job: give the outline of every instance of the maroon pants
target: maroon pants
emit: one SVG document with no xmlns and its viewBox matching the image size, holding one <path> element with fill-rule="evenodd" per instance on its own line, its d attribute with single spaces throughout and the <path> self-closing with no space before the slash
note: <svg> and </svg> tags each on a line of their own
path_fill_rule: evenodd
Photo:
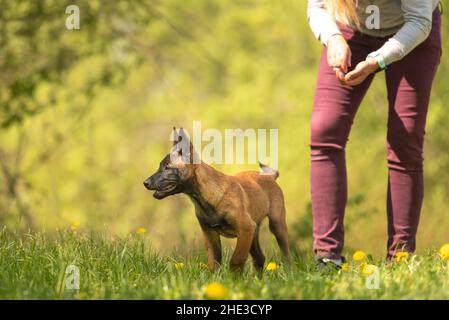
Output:
<svg viewBox="0 0 449 320">
<path fill-rule="evenodd" d="M 416 235 L 423 197 L 423 147 L 426 118 L 432 84 L 441 56 L 441 15 L 438 9 L 433 14 L 433 28 L 428 38 L 403 59 L 388 66 L 385 71 L 389 106 L 387 141 L 388 180 L 387 203 L 388 229 L 388 256 L 392 256 L 396 250 L 414 251 Z M 322 55 L 319 69 L 311 123 L 311 189 L 313 216 L 314 250 L 318 256 L 339 256 L 343 247 L 344 239 L 343 219 L 347 200 L 347 179 L 345 157 L 345 147 L 356 112 L 374 77 L 370 76 L 360 85 L 353 87 L 340 84 L 327 62 L 327 52 L 325 47 Z M 369 53 L 381 47 L 387 39 L 364 35 L 345 26 L 339 26 L 352 51 L 352 67 L 364 60 Z"/>
</svg>

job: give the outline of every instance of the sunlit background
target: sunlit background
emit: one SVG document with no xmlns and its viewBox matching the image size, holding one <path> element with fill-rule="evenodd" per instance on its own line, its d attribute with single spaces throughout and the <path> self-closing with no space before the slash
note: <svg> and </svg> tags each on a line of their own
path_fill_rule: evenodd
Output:
<svg viewBox="0 0 449 320">
<path fill-rule="evenodd" d="M 169 134 L 173 126 L 191 128 L 193 120 L 201 120 L 203 128 L 279 129 L 279 182 L 285 194 L 291 242 L 296 249 L 306 252 L 311 249 L 311 219 L 309 185 L 309 122 L 321 45 L 313 37 L 307 25 L 305 1 L 228 1 L 224 0 L 72 1 L 49 0 L 19 1 L 1 1 L 0 21 L 0 224 L 11 230 L 54 233 L 58 229 L 76 229 L 80 232 L 104 232 L 111 235 L 123 236 L 145 227 L 145 236 L 155 248 L 165 251 L 202 248 L 202 238 L 192 205 L 186 196 L 175 196 L 157 202 L 141 183 L 153 172 L 170 147 Z M 386 233 L 386 146 L 387 103 L 384 76 L 379 73 L 358 113 L 348 146 L 349 201 L 346 218 L 346 250 L 362 249 L 380 257 L 385 253 Z M 438 247 L 449 240 L 449 86 L 448 82 L 449 60 L 444 56 L 435 82 L 428 119 L 425 158 L 426 193 L 419 233 L 418 251 Z M 71 4 L 80 6 L 81 30 L 67 30 L 65 8 Z M 222 165 L 215 167 L 229 174 L 248 169 L 258 170 L 255 165 Z M 444 50 L 448 51 L 449 44 L 447 18 L 443 15 Z M 263 241 L 271 245 L 275 242 L 264 226 Z"/>
</svg>

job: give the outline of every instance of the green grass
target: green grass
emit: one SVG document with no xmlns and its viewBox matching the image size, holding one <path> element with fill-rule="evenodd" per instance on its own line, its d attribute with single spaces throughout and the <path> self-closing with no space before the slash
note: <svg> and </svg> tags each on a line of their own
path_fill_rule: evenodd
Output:
<svg viewBox="0 0 449 320">
<path fill-rule="evenodd" d="M 0 298 L 6 299 L 205 299 L 205 287 L 211 282 L 219 282 L 227 288 L 229 299 L 429 299 L 449 299 L 449 266 L 434 252 L 410 257 L 407 262 L 388 264 L 382 262 L 368 261 L 379 266 L 381 271 L 380 287 L 377 291 L 365 288 L 365 278 L 355 262 L 350 262 L 349 272 L 338 271 L 321 274 L 315 271 L 311 257 L 296 257 L 290 265 L 283 264 L 278 270 L 264 272 L 262 276 L 256 276 L 249 262 L 243 275 L 239 276 L 234 274 L 226 267 L 229 256 L 225 255 L 226 265 L 214 273 L 209 272 L 202 264 L 205 260 L 204 255 L 192 253 L 185 255 L 175 254 L 170 257 L 161 255 L 152 250 L 146 236 L 132 235 L 124 239 L 65 231 L 53 235 L 35 234 L 20 235 L 2 230 L 0 234 Z M 80 268 L 80 290 L 70 290 L 65 287 L 65 270 L 70 263 Z M 175 268 L 175 262 L 184 262 L 184 267 L 180 269 Z"/>
</svg>

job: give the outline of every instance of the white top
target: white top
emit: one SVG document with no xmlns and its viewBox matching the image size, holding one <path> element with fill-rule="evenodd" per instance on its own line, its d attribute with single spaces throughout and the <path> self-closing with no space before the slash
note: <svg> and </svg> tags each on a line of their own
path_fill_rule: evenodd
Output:
<svg viewBox="0 0 449 320">
<path fill-rule="evenodd" d="M 385 60 L 386 65 L 390 64 L 401 59 L 427 38 L 432 28 L 432 15 L 440 0 L 358 0 L 357 9 L 361 24 L 358 30 L 363 33 L 371 36 L 380 37 L 393 36 L 376 52 L 382 55 Z M 326 45 L 329 38 L 333 35 L 341 33 L 335 21 L 327 11 L 324 4 L 324 0 L 308 0 L 308 8 L 307 12 L 309 24 L 316 38 Z M 372 15 L 378 7 L 379 21 L 378 29 L 373 28 L 373 23 Z M 369 7 L 374 4 L 377 8 Z"/>
</svg>

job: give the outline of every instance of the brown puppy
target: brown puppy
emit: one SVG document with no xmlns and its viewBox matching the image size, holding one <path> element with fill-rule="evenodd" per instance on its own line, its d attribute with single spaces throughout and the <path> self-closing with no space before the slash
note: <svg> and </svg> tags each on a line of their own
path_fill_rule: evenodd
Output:
<svg viewBox="0 0 449 320">
<path fill-rule="evenodd" d="M 265 259 L 259 243 L 259 231 L 262 220 L 268 216 L 270 230 L 275 236 L 282 252 L 288 259 L 290 255 L 288 240 L 284 199 L 282 191 L 275 181 L 278 176 L 278 172 L 262 164 L 260 166 L 264 174 L 254 171 L 243 172 L 233 176 L 226 175 L 216 170 L 201 161 L 196 165 L 193 160 L 197 155 L 182 128 L 177 132 L 174 128 L 174 146 L 171 152 L 161 161 L 158 171 L 144 181 L 144 186 L 150 190 L 155 190 L 153 196 L 157 199 L 162 199 L 170 195 L 181 193 L 187 194 L 194 203 L 196 215 L 204 234 L 208 255 L 208 266 L 213 271 L 221 262 L 222 257 L 220 236 L 237 238 L 237 243 L 230 264 L 233 270 L 242 271 L 249 253 L 253 259 L 254 266 L 258 271 L 263 268 Z"/>
</svg>

